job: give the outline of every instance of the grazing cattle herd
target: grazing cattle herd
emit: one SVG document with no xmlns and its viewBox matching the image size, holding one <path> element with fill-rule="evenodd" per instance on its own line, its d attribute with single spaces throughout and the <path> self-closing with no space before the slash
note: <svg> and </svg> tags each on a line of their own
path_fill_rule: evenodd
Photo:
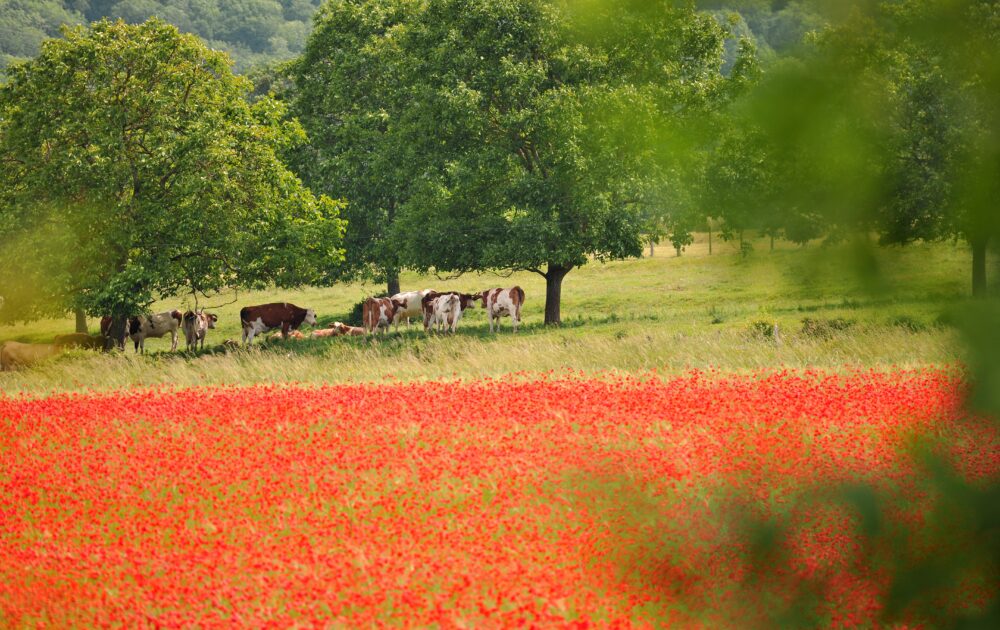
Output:
<svg viewBox="0 0 1000 630">
<path fill-rule="evenodd" d="M 424 331 L 455 332 L 464 311 L 478 303 L 486 310 L 491 333 L 499 330 L 500 318 L 511 316 L 513 332 L 517 333 L 525 294 L 519 286 L 507 288 L 494 288 L 479 293 L 439 292 L 428 289 L 401 293 L 388 297 L 369 297 L 362 305 L 362 328 L 337 321 L 325 328 L 313 330 L 310 336 L 317 338 L 373 335 L 381 330 L 384 335 L 392 325 L 397 330 L 403 320 L 409 327 L 411 318 L 422 317 Z M 171 351 L 176 351 L 179 330 L 185 335 L 187 351 L 204 348 L 207 330 L 214 329 L 219 317 L 201 310 L 184 312 L 173 310 L 155 314 L 138 315 L 127 318 L 121 333 L 115 333 L 114 319 L 108 315 L 100 320 L 100 335 L 77 333 L 57 336 L 50 344 L 34 344 L 10 341 L 0 345 L 0 372 L 34 364 L 54 356 L 68 348 L 104 350 L 114 347 L 124 349 L 126 337 L 133 341 L 135 353 L 144 353 L 145 339 L 171 336 Z M 317 320 L 315 311 L 288 303 L 271 303 L 241 308 L 242 345 L 251 346 L 255 336 L 279 329 L 281 338 L 303 339 L 305 335 L 298 330 L 303 324 L 316 328 Z M 228 339 L 222 343 L 227 348 L 238 347 L 238 342 Z"/>
</svg>

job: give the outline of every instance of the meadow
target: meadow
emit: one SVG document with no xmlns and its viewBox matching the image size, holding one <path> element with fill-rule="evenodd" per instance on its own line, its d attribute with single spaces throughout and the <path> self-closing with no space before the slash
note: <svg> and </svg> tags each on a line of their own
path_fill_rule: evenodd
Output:
<svg viewBox="0 0 1000 630">
<path fill-rule="evenodd" d="M 859 272 L 855 251 L 849 246 L 803 248 L 781 242 L 769 252 L 767 239 L 756 239 L 754 253 L 742 258 L 735 244 L 715 239 L 710 256 L 706 236 L 701 233 L 680 258 L 667 246 L 658 247 L 652 257 L 604 263 L 592 262 L 569 273 L 563 287 L 563 326 L 556 329 L 542 327 L 545 282 L 536 274 L 471 274 L 452 279 L 404 273 L 401 284 L 404 290 L 423 288 L 469 291 L 518 284 L 527 292 L 521 333 L 514 337 L 505 318 L 500 335 L 491 336 L 483 310 L 467 311 L 454 337 L 426 337 L 419 325 L 378 340 L 347 338 L 286 343 L 226 353 L 218 345 L 225 339 L 240 339 L 238 310 L 245 305 L 284 300 L 317 310 L 320 325 L 346 318 L 354 304 L 382 289 L 376 285 L 352 284 L 287 291 L 246 292 L 211 299 L 220 318 L 203 354 L 169 353 L 169 338 L 147 341 L 147 357 L 136 357 L 132 351 L 104 355 L 75 351 L 31 370 L 0 374 L 0 390 L 11 393 L 101 389 L 146 385 L 250 384 L 272 382 L 332 382 L 469 378 L 573 368 L 591 373 L 658 370 L 679 374 L 691 369 L 752 370 L 768 367 L 909 367 L 955 363 L 962 355 L 955 334 L 948 326 L 947 310 L 967 299 L 968 252 L 964 244 L 926 244 L 874 250 L 879 281 Z M 71 318 L 0 327 L 0 340 L 43 342 L 74 329 Z M 194 306 L 189 300 L 173 299 L 154 305 L 153 311 Z"/>
<path fill-rule="evenodd" d="M 947 311 L 965 299 L 966 251 L 944 243 L 877 251 L 881 284 L 856 279 L 850 248 L 763 248 L 744 259 L 730 244 L 698 242 L 680 257 L 663 247 L 651 258 L 585 266 L 567 278 L 562 328 L 541 327 L 542 283 L 531 276 L 404 277 L 404 289 L 428 286 L 465 290 L 519 283 L 528 295 L 523 332 L 490 335 L 481 310 L 470 314 L 455 336 L 426 336 L 417 328 L 379 337 L 274 342 L 247 350 L 169 353 L 160 339 L 149 354 L 72 352 L 34 368 L 0 375 L 0 627 L 293 627 L 424 626 L 724 627 L 932 625 L 984 614 L 996 596 L 996 568 L 983 549 L 992 541 L 968 508 L 993 504 L 1000 462 L 998 425 L 968 412 L 961 348 Z M 223 309 L 211 343 L 238 336 L 238 305 L 284 299 L 317 309 L 322 324 L 342 317 L 375 286 L 346 285 L 333 288 L 247 294 Z M 67 319 L 2 329 L 2 337 L 38 341 L 71 328 Z M 949 582 L 928 599 L 911 585 L 929 558 L 957 559 L 932 568 Z M 760 549 L 761 531 L 776 542 Z"/>
</svg>

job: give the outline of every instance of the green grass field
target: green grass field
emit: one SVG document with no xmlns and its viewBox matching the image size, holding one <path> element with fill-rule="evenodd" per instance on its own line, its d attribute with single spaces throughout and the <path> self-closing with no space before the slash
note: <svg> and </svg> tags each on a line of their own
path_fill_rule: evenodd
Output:
<svg viewBox="0 0 1000 630">
<path fill-rule="evenodd" d="M 740 256 L 735 245 L 716 240 L 710 256 L 704 234 L 694 244 L 678 259 L 671 247 L 659 247 L 652 257 L 604 264 L 592 263 L 571 272 L 563 283 L 562 328 L 543 328 L 544 280 L 531 272 L 503 278 L 494 274 L 468 275 L 452 280 L 406 273 L 402 279 L 403 290 L 433 288 L 470 291 L 518 283 L 527 293 L 521 332 L 514 338 L 506 318 L 500 335 L 490 336 L 483 310 L 467 311 L 455 337 L 426 337 L 419 325 L 382 339 L 342 338 L 287 342 L 225 353 L 217 344 L 240 337 L 238 311 L 244 305 L 284 300 L 316 309 L 321 325 L 345 317 L 354 304 L 382 287 L 353 284 L 301 290 L 241 293 L 234 303 L 211 310 L 220 316 L 218 328 L 210 333 L 204 354 L 169 353 L 169 339 L 147 341 L 147 355 L 74 351 L 32 369 L 0 374 L 0 391 L 41 393 L 53 390 L 101 389 L 158 384 L 184 386 L 227 383 L 411 380 L 495 376 L 521 371 L 539 372 L 550 370 L 682 372 L 691 368 L 742 371 L 768 367 L 847 369 L 858 367 L 918 366 L 959 361 L 960 349 L 953 331 L 942 323 L 941 314 L 969 295 L 970 255 L 962 244 L 925 244 L 877 250 L 874 262 L 880 270 L 880 282 L 862 281 L 850 248 L 799 247 L 781 242 L 773 253 L 764 238 L 754 242 L 755 250 L 747 259 Z M 0 328 L 0 340 L 43 342 L 74 329 L 69 317 Z M 155 311 L 192 305 L 177 298 L 155 305 Z M 806 317 L 819 322 L 818 329 L 804 327 Z M 221 296 L 212 303 L 232 302 L 237 296 Z M 777 323 L 778 338 L 767 335 Z"/>
</svg>

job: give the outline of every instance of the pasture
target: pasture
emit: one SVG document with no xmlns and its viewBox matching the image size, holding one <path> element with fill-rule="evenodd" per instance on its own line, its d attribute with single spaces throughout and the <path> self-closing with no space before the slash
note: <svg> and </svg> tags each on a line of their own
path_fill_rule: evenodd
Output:
<svg viewBox="0 0 1000 630">
<path fill-rule="evenodd" d="M 351 338 L 293 341 L 226 353 L 218 345 L 225 339 L 240 339 L 239 307 L 279 300 L 316 309 L 321 326 L 346 317 L 353 305 L 382 287 L 351 284 L 291 291 L 248 292 L 216 298 L 212 303 L 236 302 L 213 310 L 219 315 L 218 327 L 210 332 L 204 354 L 168 353 L 169 338 L 147 340 L 147 357 L 136 357 L 132 350 L 105 355 L 75 351 L 37 368 L 0 375 L 0 391 L 12 393 L 114 388 L 144 385 L 246 384 L 272 382 L 330 382 L 469 378 L 570 368 L 589 372 L 658 370 L 677 374 L 693 368 L 738 371 L 780 366 L 837 369 L 849 366 L 888 368 L 949 364 L 960 358 L 955 336 L 942 313 L 967 298 L 968 260 L 966 246 L 944 243 L 875 250 L 881 281 L 876 285 L 858 274 L 850 248 L 797 247 L 781 242 L 772 253 L 761 238 L 748 258 L 741 257 L 735 244 L 715 240 L 710 256 L 705 235 L 701 234 L 679 259 L 671 247 L 659 246 L 653 256 L 603 264 L 592 262 L 568 275 L 563 288 L 563 327 L 554 330 L 541 326 L 545 282 L 536 274 L 471 274 L 448 280 L 406 273 L 402 279 L 403 290 L 430 288 L 465 291 L 518 284 L 527 291 L 521 332 L 512 337 L 509 317 L 502 321 L 500 334 L 491 337 L 483 309 L 468 310 L 455 337 L 426 337 L 418 324 L 380 339 Z M 71 318 L 0 327 L 0 340 L 45 342 L 74 328 Z M 154 306 L 154 312 L 194 304 L 170 299 Z M 771 336 L 776 323 L 779 338 Z"/>
</svg>

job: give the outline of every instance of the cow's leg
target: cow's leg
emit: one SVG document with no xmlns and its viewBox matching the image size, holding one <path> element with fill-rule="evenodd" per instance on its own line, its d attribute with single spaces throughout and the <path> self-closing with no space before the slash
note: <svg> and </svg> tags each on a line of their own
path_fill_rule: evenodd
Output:
<svg viewBox="0 0 1000 630">
<path fill-rule="evenodd" d="M 172 352 L 176 351 L 177 347 L 177 332 L 175 331 L 171 331 L 171 352 Z"/>
</svg>

